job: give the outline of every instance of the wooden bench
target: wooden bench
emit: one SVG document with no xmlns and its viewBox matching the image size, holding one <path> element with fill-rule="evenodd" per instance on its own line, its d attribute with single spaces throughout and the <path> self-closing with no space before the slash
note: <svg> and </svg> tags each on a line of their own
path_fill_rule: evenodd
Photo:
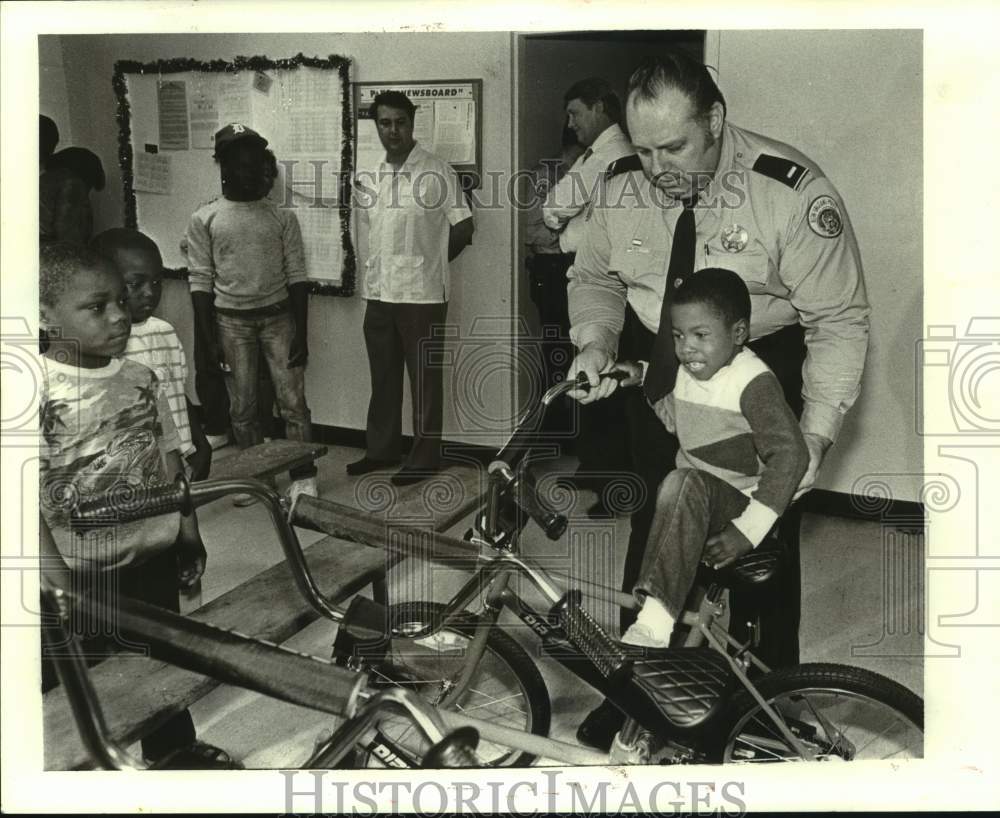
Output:
<svg viewBox="0 0 1000 818">
<path fill-rule="evenodd" d="M 274 440 L 235 452 L 231 455 L 220 458 L 213 457 L 209 480 L 218 480 L 260 478 L 277 475 L 297 467 L 306 465 L 326 454 L 328 450 L 325 445 L 287 440 Z"/>
<path fill-rule="evenodd" d="M 125 746 L 140 739 L 219 685 L 214 679 L 141 656 L 125 655 L 109 658 L 89 671 L 112 737 Z M 289 569 L 283 561 L 190 614 L 191 618 L 280 644 L 320 617 L 299 594 Z M 303 550 L 321 591 L 335 602 L 343 602 L 365 587 L 383 578 L 387 566 L 383 550 L 326 538 Z M 88 760 L 62 687 L 56 688 L 43 696 L 45 768 L 54 770 L 86 768 Z"/>
<path fill-rule="evenodd" d="M 125 746 L 135 742 L 219 686 L 216 680 L 147 657 L 133 656 L 110 657 L 89 672 L 112 737 Z M 301 596 L 284 561 L 268 569 L 188 615 L 192 618 L 277 643 L 283 642 L 319 618 Z M 379 547 L 327 537 L 304 549 L 307 562 L 321 591 L 337 604 L 345 601 L 370 584 L 377 598 L 384 595 L 386 572 L 401 556 Z M 383 519 L 425 520 L 424 524 L 442 532 L 474 508 L 479 498 L 480 476 L 470 468 L 445 470 L 463 487 L 451 504 L 438 502 L 428 511 L 424 483 L 398 491 Z M 90 760 L 82 744 L 64 692 L 59 687 L 43 695 L 44 767 L 49 770 L 85 769 Z M 355 509 L 353 513 L 367 515 L 376 526 L 380 516 Z M 276 473 L 288 468 L 287 458 L 270 473 Z M 230 470 L 226 476 L 250 476 Z M 254 452 L 250 448 L 236 456 Z"/>
</svg>

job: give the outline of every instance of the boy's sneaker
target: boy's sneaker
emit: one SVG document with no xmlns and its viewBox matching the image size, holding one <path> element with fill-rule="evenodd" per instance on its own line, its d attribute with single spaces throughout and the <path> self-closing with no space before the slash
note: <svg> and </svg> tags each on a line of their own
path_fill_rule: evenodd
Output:
<svg viewBox="0 0 1000 818">
<path fill-rule="evenodd" d="M 652 628 L 645 624 L 637 622 L 629 627 L 622 636 L 620 640 L 623 643 L 639 647 L 654 648 L 665 648 L 669 647 L 669 634 L 667 639 L 657 635 Z"/>
<path fill-rule="evenodd" d="M 229 436 L 225 434 L 213 435 L 206 434 L 206 440 L 213 450 L 219 449 L 229 445 Z"/>
<path fill-rule="evenodd" d="M 317 498 L 318 494 L 317 482 L 315 477 L 294 480 L 289 487 L 287 494 L 290 504 L 293 507 L 299 496 L 303 495 Z"/>
</svg>

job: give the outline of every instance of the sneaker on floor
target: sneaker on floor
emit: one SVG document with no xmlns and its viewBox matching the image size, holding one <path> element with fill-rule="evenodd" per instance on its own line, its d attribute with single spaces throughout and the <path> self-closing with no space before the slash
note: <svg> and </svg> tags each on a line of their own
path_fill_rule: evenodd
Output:
<svg viewBox="0 0 1000 818">
<path fill-rule="evenodd" d="M 358 460 L 347 464 L 346 469 L 346 473 L 350 476 L 359 476 L 374 471 L 391 468 L 397 465 L 398 461 L 373 459 L 366 456 Z"/>
<path fill-rule="evenodd" d="M 289 487 L 287 494 L 289 501 L 293 506 L 300 495 L 314 497 L 318 497 L 318 491 L 317 482 L 315 477 L 295 479 Z"/>
<path fill-rule="evenodd" d="M 600 750 L 604 752 L 609 752 L 615 735 L 620 731 L 625 721 L 625 716 L 613 703 L 606 699 L 596 708 L 588 714 L 576 732 L 576 738 L 580 743 Z"/>
<path fill-rule="evenodd" d="M 219 449 L 229 445 L 229 436 L 224 434 L 214 435 L 206 434 L 206 440 L 213 450 Z"/>
<path fill-rule="evenodd" d="M 667 648 L 669 645 L 669 633 L 666 639 L 658 635 L 647 625 L 636 622 L 629 627 L 622 636 L 620 640 L 623 643 L 634 646 L 650 648 Z"/>
</svg>

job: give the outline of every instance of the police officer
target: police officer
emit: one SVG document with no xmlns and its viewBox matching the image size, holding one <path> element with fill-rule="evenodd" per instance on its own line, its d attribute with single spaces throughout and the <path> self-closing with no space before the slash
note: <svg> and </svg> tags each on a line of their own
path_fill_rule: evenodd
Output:
<svg viewBox="0 0 1000 818">
<path fill-rule="evenodd" d="M 581 242 L 591 201 L 610 165 L 633 152 L 621 126 L 621 101 L 608 81 L 599 77 L 589 77 L 575 82 L 564 94 L 566 121 L 585 151 L 550 191 L 542 208 L 545 225 L 558 232 L 563 269 L 549 273 L 553 291 L 561 287 L 561 300 L 566 303 L 566 273 Z M 598 501 L 587 510 L 591 516 L 604 517 L 614 512 L 603 502 L 608 475 L 626 470 L 628 463 L 624 433 L 617 421 L 621 414 L 620 398 L 580 410 L 576 451 L 580 464 L 574 482 L 578 488 L 595 490 Z"/>
<path fill-rule="evenodd" d="M 719 266 L 736 271 L 751 290 L 751 348 L 774 370 L 801 425 L 811 460 L 796 497 L 812 487 L 824 456 L 836 438 L 844 416 L 857 397 L 868 343 L 869 313 L 858 247 L 840 196 L 815 163 L 790 146 L 727 123 L 725 100 L 705 66 L 679 51 L 646 61 L 630 77 L 625 116 L 640 168 L 620 173 L 609 181 L 602 202 L 594 207 L 569 277 L 570 336 L 580 351 L 567 376 L 585 371 L 593 389 L 570 394 L 584 404 L 609 396 L 617 382 L 597 378 L 612 367 L 621 342 L 621 354 L 649 362 L 653 348 L 673 350 L 656 342 L 669 269 L 674 270 L 672 254 L 690 253 L 691 270 Z M 654 416 L 640 389 L 632 389 L 627 406 L 633 462 L 646 488 L 646 502 L 633 516 L 622 586 L 629 593 L 637 580 L 659 483 L 673 466 L 677 444 Z M 781 521 L 787 552 L 782 580 L 768 609 L 756 609 L 760 626 L 758 655 L 772 667 L 798 663 L 799 583 L 797 506 L 793 506 Z M 623 720 L 619 712 L 607 701 L 589 715 L 576 734 L 583 743 L 606 748 Z M 731 631 L 741 642 L 749 638 L 746 602 L 734 598 Z"/>
</svg>

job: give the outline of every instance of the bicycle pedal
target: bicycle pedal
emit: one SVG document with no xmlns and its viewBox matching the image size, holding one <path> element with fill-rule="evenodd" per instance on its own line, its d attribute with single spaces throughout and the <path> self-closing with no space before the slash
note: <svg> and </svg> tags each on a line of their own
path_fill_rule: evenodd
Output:
<svg viewBox="0 0 1000 818">
<path fill-rule="evenodd" d="M 592 662 L 601 675 L 613 685 L 624 683 L 631 675 L 633 660 L 622 646 L 609 636 L 582 606 L 582 594 L 578 588 L 567 592 L 551 609 L 550 616 L 563 628 L 570 643 Z"/>
</svg>

